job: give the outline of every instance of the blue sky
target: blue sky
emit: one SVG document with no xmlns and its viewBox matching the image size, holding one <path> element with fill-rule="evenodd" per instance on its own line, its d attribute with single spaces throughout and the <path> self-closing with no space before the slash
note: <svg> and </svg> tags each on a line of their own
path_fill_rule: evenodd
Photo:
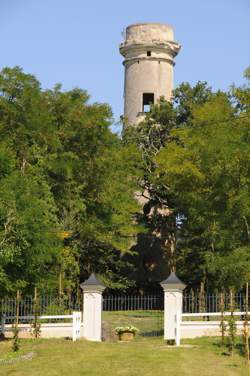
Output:
<svg viewBox="0 0 250 376">
<path fill-rule="evenodd" d="M 134 22 L 159 22 L 172 24 L 175 31 L 175 40 L 181 44 L 182 48 L 176 60 L 174 80 L 176 86 L 185 80 L 193 84 L 200 80 L 205 80 L 215 89 L 227 90 L 232 83 L 239 85 L 244 84 L 243 71 L 250 63 L 250 0 L 122 0 L 18 0 L 0 0 L 0 67 L 19 65 L 27 72 L 36 75 L 44 88 L 52 88 L 55 83 L 62 82 L 64 90 L 78 86 L 89 91 L 92 102 L 108 102 L 113 110 L 115 120 L 123 113 L 123 73 L 122 58 L 119 54 L 118 46 L 122 38 L 121 33 L 124 27 Z"/>
</svg>

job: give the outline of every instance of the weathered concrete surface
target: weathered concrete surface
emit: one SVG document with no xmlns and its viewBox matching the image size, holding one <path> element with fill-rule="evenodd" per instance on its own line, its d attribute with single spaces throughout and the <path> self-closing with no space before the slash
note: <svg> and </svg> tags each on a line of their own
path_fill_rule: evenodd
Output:
<svg viewBox="0 0 250 376">
<path fill-rule="evenodd" d="M 173 73 L 174 59 L 180 49 L 180 45 L 174 41 L 174 36 L 172 27 L 166 24 L 152 23 L 141 23 L 127 26 L 124 40 L 120 45 L 120 52 L 124 57 L 125 74 L 124 87 L 124 115 L 129 124 L 137 124 L 143 117 L 143 93 L 150 93 L 154 94 L 154 104 L 162 96 L 169 101 L 173 88 Z"/>
</svg>

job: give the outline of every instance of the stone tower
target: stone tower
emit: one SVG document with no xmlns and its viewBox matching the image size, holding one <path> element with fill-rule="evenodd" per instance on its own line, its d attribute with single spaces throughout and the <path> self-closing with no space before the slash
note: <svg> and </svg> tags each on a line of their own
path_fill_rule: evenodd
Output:
<svg viewBox="0 0 250 376">
<path fill-rule="evenodd" d="M 156 103 L 159 98 L 163 95 L 168 101 L 171 97 L 171 93 L 173 89 L 173 73 L 174 59 L 180 49 L 180 45 L 174 41 L 173 29 L 169 25 L 157 23 L 139 23 L 128 26 L 124 34 L 124 41 L 119 45 L 120 52 L 125 58 L 123 63 L 125 67 L 124 98 L 124 115 L 129 124 L 136 124 L 143 119 L 144 114 L 149 110 L 151 103 Z"/>
</svg>

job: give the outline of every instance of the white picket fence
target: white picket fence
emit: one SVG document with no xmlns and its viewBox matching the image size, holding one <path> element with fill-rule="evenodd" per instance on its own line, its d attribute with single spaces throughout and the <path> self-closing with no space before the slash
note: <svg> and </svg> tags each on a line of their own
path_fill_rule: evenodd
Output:
<svg viewBox="0 0 250 376">
<path fill-rule="evenodd" d="M 74 311 L 71 315 L 42 315 L 37 317 L 38 320 L 48 321 L 49 320 L 71 320 L 71 323 L 41 323 L 41 333 L 42 337 L 65 337 L 68 332 L 74 341 L 81 338 L 82 316 L 81 312 Z M 35 316 L 20 316 L 19 318 L 20 322 L 25 320 L 26 321 L 30 321 L 30 323 L 26 324 L 20 323 L 18 326 L 21 332 L 31 332 L 31 325 L 31 320 L 34 320 Z M 16 318 L 7 316 L 2 316 L 1 325 L 1 332 L 5 335 L 12 330 L 12 325 L 8 324 L 6 326 L 6 320 L 12 320 Z"/>
</svg>

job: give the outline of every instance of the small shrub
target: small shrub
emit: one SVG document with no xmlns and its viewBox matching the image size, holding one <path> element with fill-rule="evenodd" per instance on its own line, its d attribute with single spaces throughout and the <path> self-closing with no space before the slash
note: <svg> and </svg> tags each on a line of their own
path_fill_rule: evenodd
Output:
<svg viewBox="0 0 250 376">
<path fill-rule="evenodd" d="M 233 315 L 229 317 L 228 324 L 228 345 L 230 354 L 233 355 L 234 347 L 235 349 L 236 339 L 236 335 L 237 329 L 235 317 Z"/>
<path fill-rule="evenodd" d="M 12 349 L 15 353 L 16 352 L 20 349 L 20 347 L 19 330 L 17 325 L 15 325 L 12 330 L 13 332 L 13 338 Z"/>
<path fill-rule="evenodd" d="M 225 339 L 225 335 L 227 327 L 227 325 L 225 321 L 224 313 L 225 309 L 225 300 L 224 295 L 222 292 L 220 295 L 220 309 L 221 313 L 220 320 L 221 340 L 223 346 L 224 345 Z"/>
<path fill-rule="evenodd" d="M 244 352 L 246 359 L 246 360 L 248 363 L 250 359 L 249 350 L 249 333 L 248 322 L 246 318 L 245 321 L 243 325 L 242 340 L 243 338 L 242 344 L 243 350 L 244 348 Z"/>
<path fill-rule="evenodd" d="M 234 306 L 233 296 L 233 292 L 231 289 L 230 294 L 230 309 L 231 313 L 230 317 L 228 321 L 228 343 L 229 351 L 230 355 L 233 355 L 234 350 L 236 342 L 236 338 L 237 330 L 236 320 L 234 315 L 234 311 L 235 307 Z"/>
<path fill-rule="evenodd" d="M 34 318 L 34 319 L 31 325 L 32 333 L 35 338 L 39 338 L 41 334 L 41 323 L 39 319 L 39 313 L 41 312 L 40 301 L 37 296 L 37 289 L 35 288 L 34 306 L 33 310 Z"/>
<path fill-rule="evenodd" d="M 39 338 L 41 334 L 41 324 L 38 318 L 36 316 L 32 324 L 31 325 L 32 329 L 32 333 L 35 338 Z"/>
</svg>

